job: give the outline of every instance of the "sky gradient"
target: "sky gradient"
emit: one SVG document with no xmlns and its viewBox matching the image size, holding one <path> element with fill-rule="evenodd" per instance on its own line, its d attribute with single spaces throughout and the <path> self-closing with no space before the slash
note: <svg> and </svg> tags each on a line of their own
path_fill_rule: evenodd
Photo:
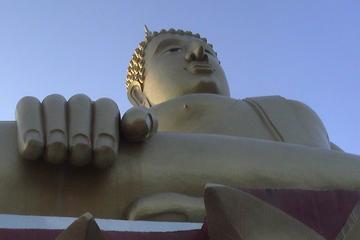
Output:
<svg viewBox="0 0 360 240">
<path fill-rule="evenodd" d="M 151 30 L 174 27 L 201 33 L 213 44 L 227 76 L 233 98 L 243 98 L 253 96 L 279 95 L 306 103 L 320 116 L 326 127 L 331 140 L 348 152 L 360 155 L 360 1 L 339 0 L 281 0 L 267 1 L 251 0 L 217 1 L 205 3 L 205 1 L 94 1 L 0 0 L 0 120 L 13 120 L 16 103 L 21 97 L 29 95 L 38 97 L 41 101 L 48 94 L 59 93 L 67 98 L 78 93 L 85 93 L 94 100 L 101 97 L 109 97 L 117 102 L 123 113 L 130 107 L 124 86 L 127 65 L 135 47 L 144 38 L 143 25 L 147 24 Z"/>
</svg>

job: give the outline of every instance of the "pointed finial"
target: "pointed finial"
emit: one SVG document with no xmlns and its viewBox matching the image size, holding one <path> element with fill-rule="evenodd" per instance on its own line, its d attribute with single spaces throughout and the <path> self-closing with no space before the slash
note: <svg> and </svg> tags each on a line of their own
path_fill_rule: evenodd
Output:
<svg viewBox="0 0 360 240">
<path fill-rule="evenodd" d="M 144 26 L 145 35 L 148 36 L 150 36 L 152 34 L 150 30 L 148 28 L 146 24 Z"/>
</svg>

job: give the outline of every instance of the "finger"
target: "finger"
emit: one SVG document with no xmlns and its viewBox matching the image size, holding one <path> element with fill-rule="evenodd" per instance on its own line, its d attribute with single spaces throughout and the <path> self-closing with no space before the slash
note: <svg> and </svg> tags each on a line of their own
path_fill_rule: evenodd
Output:
<svg viewBox="0 0 360 240">
<path fill-rule="evenodd" d="M 144 108 L 138 107 L 134 107 L 127 111 L 124 115 L 121 121 L 121 130 L 122 134 L 128 141 L 135 142 L 140 142 L 152 136 L 157 130 L 158 126 L 158 122 L 154 114 L 153 114 L 148 110 Z"/>
<path fill-rule="evenodd" d="M 68 102 L 69 128 L 69 137 L 70 157 L 70 161 L 73 165 L 78 166 L 83 166 L 91 161 L 92 154 L 92 150 L 90 138 L 91 134 L 91 100 L 87 96 L 82 94 L 78 94 L 70 98 Z"/>
<path fill-rule="evenodd" d="M 66 119 L 66 101 L 64 97 L 55 93 L 54 95 L 50 95 L 45 98 L 42 103 L 43 109 L 44 123 L 44 127 L 46 139 L 46 150 L 45 157 L 46 161 L 50 162 L 55 164 L 65 162 L 67 155 L 67 146 Z"/>
<path fill-rule="evenodd" d="M 42 121 L 41 104 L 37 98 L 33 97 L 23 97 L 18 103 L 16 107 L 16 116 L 18 135 L 18 145 L 20 154 L 22 158 L 29 160 L 33 160 L 38 159 L 42 156 L 44 148 L 44 138 L 42 126 Z"/>
<path fill-rule="evenodd" d="M 102 98 L 97 100 L 94 104 L 94 120 L 93 133 L 94 153 L 94 164 L 99 167 L 102 168 L 109 166 L 114 162 L 117 156 L 119 143 L 119 136 L 120 114 L 118 107 L 116 103 L 110 99 Z"/>
</svg>

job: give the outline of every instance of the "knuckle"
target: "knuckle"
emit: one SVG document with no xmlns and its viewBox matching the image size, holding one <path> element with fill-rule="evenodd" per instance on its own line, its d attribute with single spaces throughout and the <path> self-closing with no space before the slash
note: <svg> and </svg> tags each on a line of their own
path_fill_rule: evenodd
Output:
<svg viewBox="0 0 360 240">
<path fill-rule="evenodd" d="M 114 112 L 119 112 L 118 106 L 117 106 L 116 102 L 111 99 L 107 98 L 100 98 L 95 101 L 95 106 L 98 108 L 102 108 L 110 110 Z"/>
<path fill-rule="evenodd" d="M 50 101 L 59 101 L 66 102 L 66 101 L 65 97 L 59 94 L 53 94 L 46 96 L 43 101 L 43 103 Z"/>
<path fill-rule="evenodd" d="M 91 100 L 87 95 L 83 94 L 78 94 L 74 95 L 71 97 L 70 98 L 68 101 L 70 103 L 76 101 L 86 101 L 91 102 Z"/>
<path fill-rule="evenodd" d="M 100 98 L 96 100 L 96 103 L 106 104 L 113 105 L 117 105 L 113 100 L 109 98 L 103 97 L 104 98 Z"/>
<path fill-rule="evenodd" d="M 127 140 L 137 142 L 135 141 L 140 141 L 144 140 L 152 135 L 156 131 L 157 127 L 157 121 L 154 115 L 148 111 L 141 108 L 137 107 L 131 109 L 125 113 L 122 119 L 121 125 L 121 129 L 122 133 Z"/>
<path fill-rule="evenodd" d="M 124 118 L 135 119 L 145 119 L 148 113 L 149 112 L 145 109 L 141 107 L 134 107 L 130 109 L 124 114 Z"/>
<path fill-rule="evenodd" d="M 23 104 L 30 103 L 40 104 L 40 102 L 36 97 L 30 96 L 27 96 L 23 97 L 18 101 L 17 106 L 18 108 L 18 106 Z"/>
<path fill-rule="evenodd" d="M 77 125 L 78 127 L 81 121 L 86 121 L 82 124 L 87 123 L 86 125 L 86 129 L 91 121 L 92 103 L 89 97 L 83 94 L 79 94 L 71 97 L 68 102 L 67 106 L 67 110 L 70 118 L 70 124 L 77 123 L 76 127 Z"/>
<path fill-rule="evenodd" d="M 132 127 L 137 125 L 140 123 L 144 123 L 146 114 L 141 110 L 140 110 L 137 108 L 132 108 L 125 113 L 122 118 L 122 122 L 123 126 Z"/>
</svg>

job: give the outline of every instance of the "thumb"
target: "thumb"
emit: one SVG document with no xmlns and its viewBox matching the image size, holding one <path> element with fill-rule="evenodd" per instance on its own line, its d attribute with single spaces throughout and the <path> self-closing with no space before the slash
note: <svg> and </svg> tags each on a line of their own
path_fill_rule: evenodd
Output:
<svg viewBox="0 0 360 240">
<path fill-rule="evenodd" d="M 125 139 L 131 142 L 140 142 L 150 138 L 153 134 L 157 132 L 158 126 L 158 121 L 154 114 L 147 109 L 142 107 L 133 107 L 126 112 L 123 116 L 121 123 L 121 133 Z"/>
</svg>

